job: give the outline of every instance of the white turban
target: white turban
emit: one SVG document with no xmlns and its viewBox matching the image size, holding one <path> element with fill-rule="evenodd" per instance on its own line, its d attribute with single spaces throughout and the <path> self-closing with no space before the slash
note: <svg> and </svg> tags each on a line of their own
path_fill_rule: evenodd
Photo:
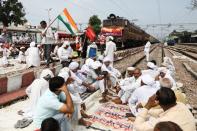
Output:
<svg viewBox="0 0 197 131">
<path fill-rule="evenodd" d="M 31 42 L 30 45 L 30 47 L 35 47 L 36 43 L 35 42 Z"/>
<path fill-rule="evenodd" d="M 69 65 L 69 69 L 72 70 L 74 70 L 78 68 L 79 67 L 79 63 L 77 62 L 71 62 Z"/>
<path fill-rule="evenodd" d="M 129 67 L 128 66 L 127 71 L 131 71 L 135 70 L 135 67 Z"/>
<path fill-rule="evenodd" d="M 61 72 L 57 75 L 59 76 L 63 78 L 64 78 L 65 82 L 66 82 L 69 77 L 69 73 L 67 72 Z"/>
<path fill-rule="evenodd" d="M 70 69 L 67 67 L 65 67 L 61 69 L 59 73 L 64 73 L 65 72 L 69 73 Z"/>
<path fill-rule="evenodd" d="M 103 61 L 104 62 L 112 62 L 110 58 L 109 57 L 105 57 Z"/>
<path fill-rule="evenodd" d="M 156 83 L 155 82 L 155 81 L 150 75 L 146 74 L 147 75 L 142 75 L 142 79 L 141 77 L 143 83 L 150 86 Z"/>
<path fill-rule="evenodd" d="M 166 74 L 168 70 L 167 69 L 166 67 L 161 67 L 158 69 L 160 73 L 161 73 L 161 72 Z"/>
<path fill-rule="evenodd" d="M 70 42 L 68 41 L 64 41 L 63 45 L 61 46 L 63 47 L 70 46 Z"/>
<path fill-rule="evenodd" d="M 111 36 L 109 36 L 109 40 L 113 40 L 115 39 Z"/>
<path fill-rule="evenodd" d="M 99 62 L 97 60 L 95 63 L 94 61 L 91 65 L 92 70 L 93 69 L 97 69 L 103 65 Z"/>
<path fill-rule="evenodd" d="M 148 61 L 147 66 L 152 69 L 156 68 L 155 64 L 151 62 L 149 62 Z"/>
<path fill-rule="evenodd" d="M 99 57 L 98 55 L 98 60 L 99 60 L 103 61 L 104 57 L 105 56 L 101 55 Z"/>
<path fill-rule="evenodd" d="M 87 60 L 86 58 L 85 64 L 89 67 L 90 67 L 92 62 L 94 62 L 94 60 L 90 58 L 88 58 Z"/>
<path fill-rule="evenodd" d="M 41 78 L 43 78 L 47 76 L 48 75 L 50 75 L 51 78 L 55 76 L 54 75 L 53 72 L 49 69 L 45 69 L 41 72 L 40 77 Z"/>
<path fill-rule="evenodd" d="M 25 47 L 23 46 L 19 48 L 21 49 L 19 50 L 25 49 Z"/>
</svg>

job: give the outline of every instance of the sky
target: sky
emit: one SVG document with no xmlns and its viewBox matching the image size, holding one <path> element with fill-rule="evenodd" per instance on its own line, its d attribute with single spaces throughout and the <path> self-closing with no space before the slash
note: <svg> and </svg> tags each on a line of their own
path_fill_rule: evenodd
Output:
<svg viewBox="0 0 197 131">
<path fill-rule="evenodd" d="M 98 15 L 101 20 L 106 19 L 109 14 L 113 13 L 119 16 L 124 17 L 132 21 L 133 20 L 135 24 L 146 30 L 149 33 L 157 37 L 161 37 L 167 34 L 173 30 L 188 30 L 188 31 L 192 30 L 197 29 L 197 24 L 193 25 L 189 24 L 180 25 L 179 23 L 197 23 L 197 10 L 192 11 L 188 9 L 191 0 L 18 0 L 23 3 L 26 13 L 26 17 L 29 22 L 33 25 L 39 25 L 40 20 L 44 20 L 48 21 L 48 16 L 47 9 L 52 8 L 50 12 L 50 18 L 53 19 L 66 7 L 69 11 L 76 23 L 81 23 L 83 24 L 82 28 L 84 28 L 88 22 L 90 16 L 94 15 Z M 167 26 L 158 26 L 158 24 L 168 24 L 170 23 L 174 25 L 167 28 Z M 53 25 L 56 26 L 57 22 Z"/>
</svg>

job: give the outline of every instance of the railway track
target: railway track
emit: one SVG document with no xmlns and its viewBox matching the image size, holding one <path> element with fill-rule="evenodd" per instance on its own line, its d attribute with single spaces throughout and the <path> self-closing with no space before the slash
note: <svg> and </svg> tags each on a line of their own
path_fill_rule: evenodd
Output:
<svg viewBox="0 0 197 131">
<path fill-rule="evenodd" d="M 183 48 L 178 47 L 180 48 L 174 47 L 164 47 L 170 50 L 172 50 L 176 52 L 180 53 L 196 61 L 197 61 L 197 50 L 193 49 Z"/>
</svg>

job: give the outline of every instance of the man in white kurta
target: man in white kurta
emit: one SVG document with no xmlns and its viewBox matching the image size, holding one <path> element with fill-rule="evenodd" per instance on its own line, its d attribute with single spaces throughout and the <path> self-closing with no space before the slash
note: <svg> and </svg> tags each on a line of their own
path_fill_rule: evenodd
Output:
<svg viewBox="0 0 197 131">
<path fill-rule="evenodd" d="M 132 85 L 135 81 L 135 79 L 133 75 L 133 73 L 135 69 L 134 67 L 128 67 L 127 70 L 127 77 L 125 79 L 121 80 L 118 86 L 119 86 L 120 90 L 118 93 L 118 98 L 112 101 L 115 102 L 117 104 L 125 104 L 127 103 L 130 96 L 130 93 L 132 89 Z"/>
<path fill-rule="evenodd" d="M 2 43 L 0 43 L 0 67 L 3 66 L 1 67 L 6 67 L 8 64 L 8 60 L 7 59 L 9 52 L 9 50 L 8 49 L 4 47 Z"/>
<path fill-rule="evenodd" d="M 102 76 L 102 75 L 98 73 L 100 69 L 98 69 L 102 67 L 101 66 L 100 62 L 96 61 L 97 62 L 91 62 L 91 64 L 89 68 L 89 71 L 87 75 L 87 79 L 88 83 L 89 83 L 94 87 L 96 88 L 94 89 L 100 89 L 101 93 L 104 93 L 105 92 L 104 81 L 104 76 Z"/>
<path fill-rule="evenodd" d="M 145 46 L 144 51 L 146 58 L 147 63 L 149 60 L 149 54 L 151 45 L 152 44 L 148 41 Z"/>
<path fill-rule="evenodd" d="M 71 57 L 72 59 L 72 53 L 69 47 L 70 47 L 70 42 L 68 41 L 64 41 L 63 45 L 59 48 L 58 49 L 57 53 L 61 63 L 64 64 L 62 63 L 66 63 L 68 66 L 68 62 L 69 64 Z"/>
<path fill-rule="evenodd" d="M 147 70 L 143 70 L 142 73 L 142 75 L 148 74 L 155 79 L 156 77 L 159 73 L 157 70 L 157 66 L 155 65 L 153 64 L 155 63 L 149 62 L 147 63 L 147 67 L 148 69 Z"/>
<path fill-rule="evenodd" d="M 25 111 L 24 114 L 25 117 L 28 117 L 33 118 L 33 117 L 35 113 L 35 109 L 37 105 L 37 103 L 39 99 L 45 92 L 49 87 L 49 85 L 48 80 L 53 77 L 54 77 L 54 76 L 51 70 L 49 69 L 44 69 L 40 75 L 40 78 L 34 80 L 30 86 L 29 85 L 27 89 L 26 90 L 26 94 L 27 94 L 29 98 L 29 102 L 28 107 Z"/>
<path fill-rule="evenodd" d="M 30 46 L 26 51 L 25 53 L 26 57 L 26 61 L 28 68 L 31 67 L 36 67 L 40 66 L 40 53 L 38 48 L 34 46 L 37 44 L 35 42 L 31 42 L 30 45 Z"/>
<path fill-rule="evenodd" d="M 71 71 L 71 77 L 76 81 L 77 87 L 79 93 L 84 93 L 87 89 L 92 90 L 93 90 L 94 87 L 90 86 L 89 82 L 88 84 L 87 82 L 86 78 L 87 79 L 79 70 L 79 63 L 77 62 L 72 62 L 69 64 L 69 68 Z"/>
<path fill-rule="evenodd" d="M 113 41 L 113 37 L 111 36 L 110 36 L 106 39 L 108 39 L 106 43 L 106 48 L 104 53 L 105 57 L 109 58 L 110 59 L 112 63 L 111 63 L 113 66 L 114 58 L 114 53 L 117 49 L 116 50 L 116 45 Z"/>
<path fill-rule="evenodd" d="M 169 70 L 165 67 L 161 67 L 158 69 L 160 74 L 158 75 L 156 79 L 159 80 L 163 78 L 168 78 L 171 82 L 173 86 L 172 85 L 172 89 L 176 89 L 177 87 L 176 81 L 174 79 L 171 75 Z"/>
<path fill-rule="evenodd" d="M 110 58 L 106 57 L 105 57 L 103 61 L 103 64 L 101 68 L 102 73 L 103 71 L 107 71 L 109 73 L 111 82 L 112 82 L 112 87 L 118 86 L 117 85 L 118 80 L 121 76 L 121 73 L 116 69 L 113 67 L 111 63 L 112 61 Z"/>
<path fill-rule="evenodd" d="M 149 97 L 156 93 L 156 92 L 159 88 L 156 84 L 155 80 L 149 75 L 143 75 L 141 78 L 142 82 L 141 83 L 141 87 L 138 88 L 134 91 L 129 100 L 129 106 L 131 110 L 131 112 L 135 115 L 137 115 L 138 111 L 136 108 L 137 105 L 140 104 L 146 103 L 148 101 Z"/>
</svg>

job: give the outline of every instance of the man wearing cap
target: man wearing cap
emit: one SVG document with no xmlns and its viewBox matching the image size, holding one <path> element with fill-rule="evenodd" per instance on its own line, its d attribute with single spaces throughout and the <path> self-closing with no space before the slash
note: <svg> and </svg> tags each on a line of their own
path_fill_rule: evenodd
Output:
<svg viewBox="0 0 197 131">
<path fill-rule="evenodd" d="M 87 79 L 88 83 L 89 83 L 94 87 L 96 88 L 94 89 L 100 89 L 101 93 L 104 93 L 105 90 L 104 85 L 104 77 L 101 73 L 101 68 L 102 64 L 99 64 L 101 63 L 97 61 L 95 62 L 92 61 L 90 64 L 89 69 L 89 71 L 87 75 Z"/>
<path fill-rule="evenodd" d="M 110 76 L 110 80 L 112 81 L 112 87 L 115 87 L 117 84 L 118 79 L 121 77 L 121 74 L 117 69 L 113 68 L 112 64 L 111 66 L 112 61 L 109 57 L 105 57 L 103 61 L 103 64 L 101 68 L 102 73 L 103 71 L 107 71 L 108 72 Z"/>
<path fill-rule="evenodd" d="M 143 70 L 142 73 L 142 75 L 148 74 L 155 79 L 155 78 L 159 73 L 157 70 L 157 66 L 152 62 L 147 62 L 147 67 L 148 69 L 147 70 Z"/>
<path fill-rule="evenodd" d="M 159 73 L 157 77 L 156 76 L 156 80 L 158 80 L 159 82 L 160 79 L 167 78 L 170 80 L 173 86 L 173 89 L 177 88 L 176 87 L 176 82 L 170 74 L 169 70 L 165 67 L 161 67 L 157 70 L 159 70 Z"/>
<path fill-rule="evenodd" d="M 68 41 L 64 41 L 63 45 L 58 49 L 57 53 L 61 63 L 63 64 L 63 67 L 68 66 L 72 58 L 72 52 L 69 47 L 70 47 L 70 42 Z"/>
<path fill-rule="evenodd" d="M 152 44 L 148 41 L 145 46 L 144 51 L 146 58 L 147 63 L 149 60 L 149 54 L 151 45 Z"/>
<path fill-rule="evenodd" d="M 86 90 L 87 89 L 91 91 L 94 90 L 94 87 L 93 87 L 89 85 L 91 84 L 87 83 L 87 79 L 84 75 L 83 76 L 81 72 L 79 72 L 79 63 L 77 62 L 72 62 L 69 64 L 69 68 L 71 71 L 71 76 L 75 81 L 78 86 L 77 85 L 78 89 L 79 94 L 80 93 L 84 93 Z"/>
<path fill-rule="evenodd" d="M 112 101 L 117 104 L 123 104 L 121 103 L 125 104 L 127 103 L 131 93 L 130 93 L 132 89 L 131 90 L 132 86 L 132 82 L 133 83 L 135 79 L 133 75 L 135 68 L 133 67 L 128 67 L 127 70 L 127 77 L 125 79 L 121 80 L 119 85 L 118 85 L 120 89 L 120 91 L 118 93 L 118 98 Z"/>
<path fill-rule="evenodd" d="M 86 114 L 83 108 L 81 108 L 83 104 L 85 107 L 85 102 L 84 104 L 82 99 L 81 98 L 79 90 L 78 92 L 79 88 L 78 90 L 78 85 L 77 83 L 72 76 L 72 72 L 69 68 L 65 67 L 60 71 L 61 72 L 57 75 L 59 76 L 63 78 L 64 78 L 66 83 L 72 99 L 74 104 L 74 106 L 76 106 L 78 111 L 76 112 L 78 112 L 79 124 L 81 124 L 87 126 L 91 125 L 91 122 L 85 120 L 82 118 L 90 118 L 90 116 Z"/>
<path fill-rule="evenodd" d="M 29 102 L 26 110 L 22 111 L 24 112 L 23 116 L 31 118 L 33 118 L 33 117 L 35 113 L 35 109 L 37 105 L 37 103 L 39 99 L 45 92 L 49 87 L 49 85 L 48 81 L 53 77 L 54 77 L 54 76 L 53 72 L 49 69 L 44 69 L 41 73 L 39 78 L 34 80 L 28 87 L 26 90 L 26 93 L 29 98 Z"/>
<path fill-rule="evenodd" d="M 32 67 L 36 67 L 40 66 L 40 53 L 38 48 L 34 46 L 37 44 L 35 42 L 31 42 L 30 45 L 30 46 L 26 51 L 25 53 L 26 57 L 26 61 L 28 68 Z"/>
<path fill-rule="evenodd" d="M 159 88 L 156 84 L 155 80 L 149 75 L 147 74 L 148 75 L 143 75 L 141 78 L 141 87 L 138 88 L 134 91 L 129 100 L 129 106 L 131 110 L 131 112 L 135 115 L 137 115 L 138 111 L 136 108 L 137 105 L 141 103 L 142 104 L 146 103 L 148 101 L 149 97 L 156 93 L 156 92 Z"/>
<path fill-rule="evenodd" d="M 26 63 L 25 52 L 25 47 L 21 47 L 19 53 L 18 58 L 18 62 L 22 64 L 22 63 Z"/>
<path fill-rule="evenodd" d="M 111 60 L 111 64 L 113 65 L 114 59 L 114 53 L 117 49 L 116 50 L 116 45 L 113 41 L 114 38 L 111 36 L 110 36 L 105 40 L 107 41 L 106 44 L 106 48 L 104 53 L 105 57 L 109 58 Z"/>
<path fill-rule="evenodd" d="M 7 67 L 8 63 L 7 56 L 8 58 L 9 50 L 8 49 L 4 47 L 3 43 L 0 43 L 0 68 L 2 66 L 3 67 Z"/>
</svg>

